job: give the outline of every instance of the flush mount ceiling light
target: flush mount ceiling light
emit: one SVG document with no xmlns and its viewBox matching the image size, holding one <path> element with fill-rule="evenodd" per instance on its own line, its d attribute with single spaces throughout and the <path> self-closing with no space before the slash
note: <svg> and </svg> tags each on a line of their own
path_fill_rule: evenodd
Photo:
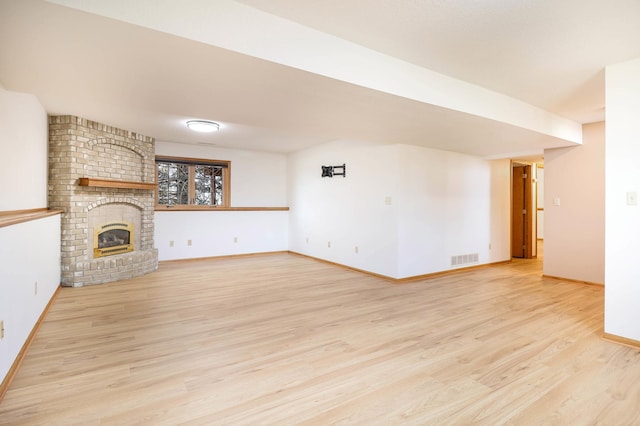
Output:
<svg viewBox="0 0 640 426">
<path fill-rule="evenodd" d="M 211 121 L 201 120 L 189 120 L 186 124 L 189 129 L 199 132 L 203 132 L 207 133 L 214 132 L 218 131 L 220 126 L 219 124 Z"/>
</svg>

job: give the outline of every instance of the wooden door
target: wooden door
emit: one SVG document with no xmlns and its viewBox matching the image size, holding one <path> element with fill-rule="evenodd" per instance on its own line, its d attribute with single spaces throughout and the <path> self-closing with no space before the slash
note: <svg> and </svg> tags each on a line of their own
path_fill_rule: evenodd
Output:
<svg viewBox="0 0 640 426">
<path fill-rule="evenodd" d="M 523 258 L 532 258 L 532 224 L 532 210 L 531 206 L 532 202 L 531 194 L 532 182 L 530 165 L 517 165 L 512 168 L 513 177 L 512 182 L 512 234 L 511 247 L 512 257 Z"/>
</svg>

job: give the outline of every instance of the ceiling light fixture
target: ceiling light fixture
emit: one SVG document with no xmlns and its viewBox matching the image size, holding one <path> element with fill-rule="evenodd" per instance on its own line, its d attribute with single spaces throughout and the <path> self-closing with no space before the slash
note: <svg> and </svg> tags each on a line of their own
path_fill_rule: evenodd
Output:
<svg viewBox="0 0 640 426">
<path fill-rule="evenodd" d="M 219 131 L 220 125 L 212 121 L 200 120 L 189 120 L 186 124 L 189 129 L 199 132 L 203 132 L 207 133 Z"/>
</svg>

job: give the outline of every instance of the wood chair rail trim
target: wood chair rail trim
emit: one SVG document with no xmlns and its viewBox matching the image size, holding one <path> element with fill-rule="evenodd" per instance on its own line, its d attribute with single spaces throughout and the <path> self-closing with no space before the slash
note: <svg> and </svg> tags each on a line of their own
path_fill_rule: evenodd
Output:
<svg viewBox="0 0 640 426">
<path fill-rule="evenodd" d="M 163 205 L 155 205 L 155 211 L 159 211 L 163 212 L 170 211 L 288 211 L 291 209 L 288 207 L 224 207 L 204 206 L 182 205 L 175 205 L 171 206 Z"/>
<path fill-rule="evenodd" d="M 5 211 L 0 211 L 0 228 L 14 225 L 47 217 L 62 214 L 63 210 L 43 208 L 36 208 L 36 209 Z"/>
</svg>

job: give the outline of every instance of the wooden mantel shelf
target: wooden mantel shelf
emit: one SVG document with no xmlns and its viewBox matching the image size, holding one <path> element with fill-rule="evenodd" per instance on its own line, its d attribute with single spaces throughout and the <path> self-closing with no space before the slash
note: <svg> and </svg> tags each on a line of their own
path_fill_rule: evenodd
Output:
<svg viewBox="0 0 640 426">
<path fill-rule="evenodd" d="M 156 183 L 150 183 L 130 181 L 114 180 L 107 179 L 89 178 L 79 178 L 79 186 L 94 187 L 122 188 L 127 189 L 131 189 L 156 190 Z"/>
</svg>

